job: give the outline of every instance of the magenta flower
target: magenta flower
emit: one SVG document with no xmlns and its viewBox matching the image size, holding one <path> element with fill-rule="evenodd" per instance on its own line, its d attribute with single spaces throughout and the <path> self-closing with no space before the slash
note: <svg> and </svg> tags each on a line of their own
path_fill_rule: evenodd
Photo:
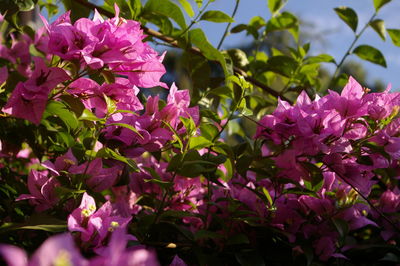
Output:
<svg viewBox="0 0 400 266">
<path fill-rule="evenodd" d="M 83 266 L 87 265 L 87 261 L 82 256 L 76 248 L 71 235 L 66 233 L 66 234 L 55 235 L 47 239 L 35 252 L 28 261 L 27 255 L 24 250 L 14 246 L 0 244 L 0 254 L 8 265 L 13 266 L 40 266 L 63 265 L 70 265 Z"/>
<path fill-rule="evenodd" d="M 81 237 L 82 241 L 88 241 L 92 235 L 94 231 L 89 229 L 87 226 L 89 217 L 95 213 L 96 209 L 96 204 L 93 198 L 91 197 L 85 192 L 83 195 L 82 200 L 80 206 L 71 213 L 68 218 L 68 229 L 71 231 L 81 232 Z"/>
<path fill-rule="evenodd" d="M 381 196 L 379 200 L 379 205 L 382 211 L 386 213 L 394 213 L 399 211 L 400 209 L 400 194 L 397 188 L 397 193 L 392 192 L 394 191 L 389 190 L 385 191 Z"/>
<path fill-rule="evenodd" d="M 58 200 L 55 191 L 55 187 L 60 185 L 58 181 L 53 177 L 48 178 L 47 171 L 40 172 L 36 170 L 31 170 L 28 176 L 28 187 L 30 194 L 23 194 L 19 196 L 16 200 L 29 200 L 30 205 L 35 205 L 35 211 L 41 212 L 51 208 L 57 204 Z"/>
<path fill-rule="evenodd" d="M 108 236 L 111 233 L 117 228 L 125 228 L 128 223 L 131 219 L 131 217 L 126 218 L 115 214 L 115 212 L 110 202 L 103 204 L 101 208 L 96 211 L 96 207 L 94 199 L 86 193 L 84 193 L 80 206 L 71 213 L 68 218 L 68 229 L 71 231 L 80 232 L 80 237 L 81 241 L 89 243 L 95 250 L 102 247 L 104 241 Z"/>
<path fill-rule="evenodd" d="M 143 106 L 136 95 L 140 92 L 138 88 L 130 84 L 129 80 L 122 78 L 116 78 L 115 83 L 111 84 L 105 83 L 101 86 L 93 80 L 86 78 L 81 78 L 70 84 L 68 92 L 81 98 L 85 107 L 95 113 L 97 117 L 105 117 L 107 110 L 107 106 L 103 95 L 105 95 L 115 101 L 118 110 L 122 110 L 137 111 L 143 109 Z"/>
<path fill-rule="evenodd" d="M 157 266 L 159 265 L 156 254 L 152 250 L 148 250 L 143 246 L 139 246 L 128 248 L 126 247 L 128 240 L 133 240 L 131 236 L 127 235 L 123 229 L 117 229 L 112 235 L 108 246 L 102 249 L 100 256 L 94 258 L 90 261 L 90 265 L 97 266 L 119 265 L 136 266 L 142 265 L 151 266 Z"/>
<path fill-rule="evenodd" d="M 69 79 L 68 74 L 63 69 L 54 67 L 48 68 L 42 59 L 37 57 L 35 59 L 35 69 L 31 76 L 27 81 L 18 83 L 7 103 L 3 108 L 2 111 L 16 117 L 26 119 L 36 124 L 39 124 L 46 106 L 49 92 L 53 89 L 60 83 Z"/>
<path fill-rule="evenodd" d="M 121 168 L 119 164 L 109 168 L 103 168 L 103 162 L 101 158 L 97 158 L 92 161 L 84 163 L 78 166 L 71 166 L 68 171 L 73 174 L 85 174 L 89 176 L 86 180 L 86 184 L 92 189 L 97 192 L 100 192 L 110 187 L 114 184 L 120 173 Z"/>
</svg>

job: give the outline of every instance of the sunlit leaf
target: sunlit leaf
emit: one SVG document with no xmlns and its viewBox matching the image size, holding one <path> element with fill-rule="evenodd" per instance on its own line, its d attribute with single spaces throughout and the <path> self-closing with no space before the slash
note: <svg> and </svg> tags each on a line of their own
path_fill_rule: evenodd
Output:
<svg viewBox="0 0 400 266">
<path fill-rule="evenodd" d="M 215 10 L 211 10 L 206 12 L 200 17 L 200 20 L 204 20 L 219 23 L 234 22 L 234 21 L 230 16 L 225 13 L 221 11 Z"/>
<path fill-rule="evenodd" d="M 356 12 L 351 8 L 345 6 L 341 6 L 343 7 L 334 8 L 335 11 L 338 16 L 355 32 L 356 32 L 358 24 L 358 17 Z"/>
<path fill-rule="evenodd" d="M 367 45 L 360 45 L 353 50 L 354 55 L 355 54 L 362 59 L 382 66 L 386 68 L 386 61 L 382 53 L 377 49 L 371 46 Z"/>
<path fill-rule="evenodd" d="M 147 12 L 155 14 L 160 14 L 168 17 L 172 19 L 179 25 L 181 29 L 185 29 L 186 28 L 186 24 L 184 16 L 179 6 L 169 0 L 148 0 L 144 8 L 145 12 Z"/>
<path fill-rule="evenodd" d="M 376 11 L 379 11 L 380 8 L 386 4 L 392 1 L 390 0 L 375 0 L 373 1 L 374 5 Z"/>
<path fill-rule="evenodd" d="M 398 29 L 387 29 L 387 31 L 394 45 L 399 46 L 400 48 L 400 30 Z"/>
<path fill-rule="evenodd" d="M 212 60 L 218 61 L 220 63 L 225 74 L 228 74 L 225 59 L 221 52 L 210 44 L 204 33 L 201 29 L 194 29 L 190 31 L 189 32 L 189 38 L 191 42 L 203 52 L 203 54 L 207 59 Z"/>
<path fill-rule="evenodd" d="M 309 64 L 320 63 L 324 62 L 331 63 L 335 63 L 335 60 L 331 55 L 327 54 L 319 54 L 321 55 L 307 57 L 304 61 L 304 63 Z"/>
<path fill-rule="evenodd" d="M 376 31 L 383 41 L 384 40 L 386 39 L 386 32 L 385 25 L 384 21 L 380 19 L 377 19 L 370 22 L 370 26 Z"/>
<path fill-rule="evenodd" d="M 292 58 L 287 56 L 281 55 L 283 56 L 274 56 L 270 58 L 267 62 L 268 70 L 280 74 L 284 76 L 289 77 L 293 76 L 298 66 L 298 62 Z"/>
<path fill-rule="evenodd" d="M 279 12 L 283 7 L 286 4 L 287 0 L 268 0 L 268 7 L 270 11 L 273 16 Z"/>
<path fill-rule="evenodd" d="M 187 0 L 178 0 L 181 5 L 189 16 L 191 17 L 195 16 L 193 15 L 195 14 L 191 5 Z"/>
</svg>

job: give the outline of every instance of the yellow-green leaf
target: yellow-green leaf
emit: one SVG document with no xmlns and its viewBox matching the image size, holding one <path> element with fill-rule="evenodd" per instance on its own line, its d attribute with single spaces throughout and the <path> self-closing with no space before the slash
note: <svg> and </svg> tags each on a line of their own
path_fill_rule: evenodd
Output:
<svg viewBox="0 0 400 266">
<path fill-rule="evenodd" d="M 356 12 L 351 8 L 345 6 L 341 6 L 343 7 L 334 8 L 335 11 L 338 16 L 355 32 L 356 32 L 358 23 L 358 17 Z"/>
<path fill-rule="evenodd" d="M 376 31 L 383 41 L 384 40 L 386 39 L 386 32 L 385 25 L 384 21 L 380 19 L 377 19 L 370 22 L 370 26 Z"/>
<path fill-rule="evenodd" d="M 395 45 L 400 47 L 400 30 L 398 29 L 388 29 L 387 31 L 389 35 L 390 36 L 393 43 Z"/>
<path fill-rule="evenodd" d="M 219 23 L 225 23 L 234 22 L 233 18 L 221 11 L 215 10 L 211 10 L 206 12 L 200 17 L 200 20 L 204 20 Z"/>
<path fill-rule="evenodd" d="M 354 55 L 355 54 L 362 59 L 382 66 L 386 68 L 387 64 L 385 59 L 382 53 L 377 49 L 371 46 L 367 45 L 360 45 L 353 50 Z"/>
</svg>

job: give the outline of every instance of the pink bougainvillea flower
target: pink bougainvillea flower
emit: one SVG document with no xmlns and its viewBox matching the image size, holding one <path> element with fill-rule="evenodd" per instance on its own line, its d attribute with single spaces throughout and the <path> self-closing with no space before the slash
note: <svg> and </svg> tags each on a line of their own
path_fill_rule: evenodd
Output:
<svg viewBox="0 0 400 266">
<path fill-rule="evenodd" d="M 15 246 L 3 244 L 0 244 L 0 255 L 3 260 L 10 266 L 27 266 L 28 264 L 28 257 L 25 251 Z"/>
<path fill-rule="evenodd" d="M 6 59 L 14 64 L 17 64 L 16 68 L 19 73 L 25 77 L 29 77 L 31 73 L 30 65 L 31 63 L 32 57 L 29 51 L 29 47 L 32 43 L 31 38 L 26 34 L 22 34 L 17 40 L 11 33 L 12 43 L 10 48 L 0 44 L 0 58 Z"/>
<path fill-rule="evenodd" d="M 113 233 L 110 241 L 107 247 L 103 248 L 101 254 L 90 261 L 90 265 L 97 266 L 119 265 L 136 266 L 140 265 L 153 266 L 158 266 L 159 264 L 155 252 L 147 249 L 143 246 L 138 246 L 127 248 L 126 247 L 128 240 L 135 240 L 131 236 L 127 235 L 123 229 L 116 229 Z"/>
<path fill-rule="evenodd" d="M 333 91 L 329 91 L 329 95 L 325 97 L 328 99 L 325 104 L 325 108 L 337 110 L 342 116 L 344 118 L 367 115 L 367 106 L 363 103 L 362 98 L 365 92 L 360 84 L 352 77 L 350 77 L 348 82 L 342 91 L 341 95 Z"/>
<path fill-rule="evenodd" d="M 7 103 L 2 110 L 4 112 L 12 115 L 16 117 L 26 119 L 36 124 L 39 124 L 46 106 L 48 95 L 52 89 L 56 87 L 60 83 L 69 79 L 68 74 L 63 69 L 55 67 L 48 68 L 42 59 L 37 57 L 35 59 L 35 69 L 31 76 L 27 81 L 18 83 Z"/>
<path fill-rule="evenodd" d="M 117 228 L 125 228 L 128 223 L 131 219 L 131 217 L 123 217 L 116 214 L 110 202 L 104 203 L 96 212 L 96 207 L 94 199 L 86 193 L 84 193 L 80 206 L 71 213 L 68 218 L 68 230 L 73 231 L 80 232 L 80 239 L 84 242 L 89 242 L 94 249 L 102 247 L 103 240 L 105 240 L 109 234 L 113 232 Z"/>
<path fill-rule="evenodd" d="M 134 61 L 130 63 L 111 65 L 113 71 L 119 74 L 127 76 L 131 83 L 136 86 L 141 87 L 147 88 L 152 87 L 159 86 L 167 88 L 167 84 L 160 82 L 160 78 L 164 75 L 166 71 L 164 66 L 162 63 L 164 55 L 160 56 L 149 46 L 145 50 L 145 54 L 139 56 L 136 62 Z"/>
<path fill-rule="evenodd" d="M 119 77 L 115 79 L 115 83 L 109 84 L 105 83 L 101 86 L 93 80 L 86 78 L 81 78 L 70 84 L 68 92 L 81 98 L 86 108 L 95 113 L 97 117 L 105 117 L 107 110 L 107 106 L 104 95 L 108 97 L 115 102 L 118 110 L 128 110 L 134 112 L 143 109 L 143 106 L 136 95 L 140 92 L 138 88 L 130 84 L 129 80 Z"/>
<path fill-rule="evenodd" d="M 96 204 L 94 199 L 85 192 L 83 195 L 82 200 L 80 206 L 71 213 L 68 218 L 68 229 L 71 231 L 81 232 L 81 239 L 84 241 L 88 241 L 93 233 L 93 228 L 88 228 L 87 226 L 89 217 L 96 211 Z"/>
<path fill-rule="evenodd" d="M 87 265 L 87 262 L 75 247 L 74 242 L 70 234 L 66 233 L 63 234 L 52 236 L 46 240 L 32 256 L 29 260 L 25 251 L 17 247 L 9 245 L 0 244 L 0 254 L 8 265 L 13 266 L 39 266 L 62 265 L 70 265 L 83 266 Z"/>
<path fill-rule="evenodd" d="M 394 191 L 389 190 L 385 191 L 381 196 L 379 200 L 379 206 L 382 211 L 386 213 L 395 213 L 399 211 L 400 209 L 400 194 L 397 188 L 397 193 L 392 192 Z"/>
<path fill-rule="evenodd" d="M 16 200 L 29 200 L 30 204 L 35 206 L 35 210 L 39 212 L 44 211 L 48 209 L 53 207 L 58 201 L 55 191 L 55 187 L 60 185 L 58 181 L 53 177 L 48 177 L 47 171 L 43 171 L 31 170 L 28 177 L 28 187 L 30 194 L 23 194 L 19 196 Z"/>
<path fill-rule="evenodd" d="M 73 174 L 82 174 L 84 173 L 89 176 L 86 180 L 86 184 L 92 189 L 97 192 L 100 192 L 110 187 L 114 184 L 120 173 L 121 167 L 120 165 L 115 165 L 109 168 L 103 168 L 103 162 L 101 158 L 98 158 L 90 162 L 86 162 L 78 166 L 71 166 L 68 171 Z"/>
<path fill-rule="evenodd" d="M 115 126 L 107 127 L 105 137 L 108 139 L 113 139 L 124 143 L 123 151 L 129 156 L 136 157 L 146 151 L 152 152 L 159 150 L 170 140 L 172 140 L 174 132 L 168 127 L 172 127 L 177 133 L 182 133 L 186 130 L 178 117 L 192 118 L 197 125 L 199 121 L 199 111 L 198 107 L 189 107 L 190 100 L 188 91 L 184 90 L 178 91 L 175 85 L 172 85 L 167 101 L 167 105 L 159 111 L 159 97 L 157 96 L 148 98 L 146 103 L 145 112 L 140 116 L 121 114 L 116 115 L 110 118 L 108 123 L 122 123 L 130 125 L 138 130 L 139 134 L 128 129 Z"/>
</svg>

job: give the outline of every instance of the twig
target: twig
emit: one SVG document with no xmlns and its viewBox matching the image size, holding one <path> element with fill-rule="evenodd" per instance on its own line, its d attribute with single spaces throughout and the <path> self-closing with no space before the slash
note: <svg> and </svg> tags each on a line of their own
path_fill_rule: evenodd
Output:
<svg viewBox="0 0 400 266">
<path fill-rule="evenodd" d="M 377 12 L 375 12 L 361 30 L 358 34 L 356 34 L 354 39 L 338 64 L 330 82 L 329 83 L 328 88 L 332 85 L 335 80 L 336 79 L 340 69 L 344 62 L 346 58 L 350 55 L 353 48 L 356 43 L 360 37 L 368 27 L 373 20 L 377 15 Z"/>
<path fill-rule="evenodd" d="M 358 188 L 357 188 L 347 180 L 346 179 L 343 175 L 335 171 L 331 166 L 324 163 L 327 167 L 330 170 L 339 176 L 346 184 L 350 185 L 353 190 L 357 192 L 357 194 L 361 196 L 368 204 L 368 205 L 378 213 L 378 215 L 388 222 L 388 223 L 392 225 L 392 226 L 396 231 L 400 232 L 400 228 L 391 220 L 375 206 L 373 204 L 367 197 L 362 194 Z"/>
<path fill-rule="evenodd" d="M 220 41 L 217 47 L 218 51 L 220 49 L 224 41 L 228 34 L 230 27 L 232 23 L 233 22 L 229 22 Z M 234 8 L 234 10 L 231 17 L 232 17 L 232 19 L 234 18 L 238 9 L 239 3 L 240 5 L 240 0 L 236 0 L 236 4 Z"/>
</svg>

